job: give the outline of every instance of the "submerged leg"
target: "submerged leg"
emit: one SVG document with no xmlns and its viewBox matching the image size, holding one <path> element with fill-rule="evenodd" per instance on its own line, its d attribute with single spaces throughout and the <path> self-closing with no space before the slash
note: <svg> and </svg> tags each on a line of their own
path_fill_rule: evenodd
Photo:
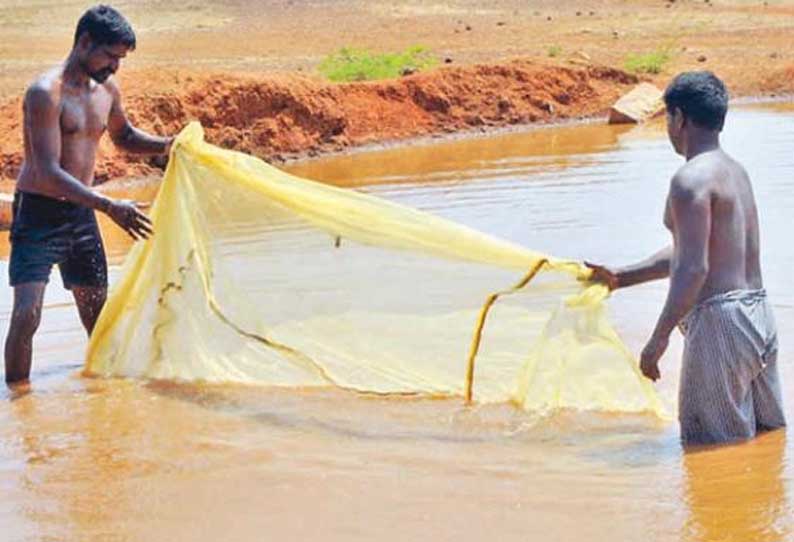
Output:
<svg viewBox="0 0 794 542">
<path fill-rule="evenodd" d="M 29 379 L 32 361 L 32 339 L 40 323 L 43 298 L 46 282 L 33 282 L 18 285 L 14 287 L 14 303 L 7 337 L 5 345 L 5 379 L 8 384 L 23 382 Z"/>
</svg>

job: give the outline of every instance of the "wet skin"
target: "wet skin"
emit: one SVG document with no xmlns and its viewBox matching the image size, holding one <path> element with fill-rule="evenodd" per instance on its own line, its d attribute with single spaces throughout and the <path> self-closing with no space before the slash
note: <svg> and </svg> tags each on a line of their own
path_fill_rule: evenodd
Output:
<svg viewBox="0 0 794 542">
<path fill-rule="evenodd" d="M 670 277 L 670 287 L 666 302 L 653 333 L 641 355 L 641 368 L 644 375 L 654 381 L 660 377 L 658 362 L 667 347 L 671 332 L 697 303 L 720 293 L 741 289 L 761 289 L 763 285 L 760 263 L 758 215 L 750 179 L 743 167 L 724 152 L 719 146 L 719 131 L 709 130 L 693 123 L 677 109 L 667 115 L 668 135 L 675 150 L 688 160 L 671 179 L 663 223 L 672 233 L 673 243 L 642 262 L 617 269 L 595 264 L 588 264 L 593 270 L 592 280 L 607 284 L 612 290 L 663 278 Z"/>
<path fill-rule="evenodd" d="M 172 139 L 148 135 L 132 126 L 123 109 L 120 91 L 112 77 L 129 50 L 125 45 L 94 44 L 87 33 L 80 37 L 65 63 L 43 74 L 30 85 L 24 98 L 24 144 L 25 158 L 17 182 L 17 190 L 64 200 L 103 212 L 135 239 L 146 239 L 152 232 L 150 222 L 134 202 L 112 200 L 92 190 L 96 152 L 102 135 L 107 132 L 117 146 L 128 152 L 147 154 L 165 154 L 169 152 Z M 10 384 L 25 382 L 29 377 L 32 358 L 32 339 L 40 320 L 46 282 L 27 282 L 14 287 L 14 303 L 5 351 L 5 380 Z M 74 287 L 73 293 L 81 320 L 88 334 L 92 331 L 107 295 L 106 287 Z"/>
</svg>

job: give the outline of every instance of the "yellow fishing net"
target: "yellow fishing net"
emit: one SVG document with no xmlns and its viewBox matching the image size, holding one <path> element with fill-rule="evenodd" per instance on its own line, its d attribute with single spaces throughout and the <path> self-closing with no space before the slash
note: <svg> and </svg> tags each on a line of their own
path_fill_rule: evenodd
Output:
<svg viewBox="0 0 794 542">
<path fill-rule="evenodd" d="M 293 177 L 253 157 L 206 144 L 200 124 L 186 126 L 175 142 L 169 165 L 151 213 L 156 235 L 133 248 L 96 326 L 88 348 L 86 374 L 245 383 L 279 386 L 334 386 L 366 393 L 472 397 L 477 402 L 511 401 L 535 411 L 564 408 L 663 413 L 657 396 L 608 322 L 604 312 L 605 288 L 581 283 L 588 271 L 575 262 L 560 261 L 423 212 L 362 193 Z M 497 299 L 492 293 L 516 283 Z"/>
</svg>

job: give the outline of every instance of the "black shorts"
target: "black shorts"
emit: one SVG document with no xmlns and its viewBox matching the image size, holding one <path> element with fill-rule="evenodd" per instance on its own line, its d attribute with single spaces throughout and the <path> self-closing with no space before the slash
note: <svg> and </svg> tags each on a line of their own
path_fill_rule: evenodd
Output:
<svg viewBox="0 0 794 542">
<path fill-rule="evenodd" d="M 79 206 L 69 202 L 19 190 L 15 195 L 12 209 L 13 215 L 10 235 L 11 249 L 9 272 L 11 286 L 33 282 L 47 282 L 53 265 L 58 264 L 64 287 L 68 289 L 75 287 L 107 287 L 107 266 L 104 247 L 93 209 Z"/>
</svg>

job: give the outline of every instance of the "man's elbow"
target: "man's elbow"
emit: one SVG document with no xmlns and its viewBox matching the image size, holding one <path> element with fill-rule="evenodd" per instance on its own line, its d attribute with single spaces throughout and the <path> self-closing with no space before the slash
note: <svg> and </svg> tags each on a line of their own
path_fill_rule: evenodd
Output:
<svg viewBox="0 0 794 542">
<path fill-rule="evenodd" d="M 35 170 L 37 179 L 48 185 L 55 185 L 60 178 L 62 170 L 61 165 L 55 161 L 49 161 L 38 164 Z"/>
<path fill-rule="evenodd" d="M 127 150 L 127 148 L 132 140 L 133 136 L 133 130 L 131 126 L 127 124 L 120 130 L 111 133 L 110 136 L 115 146 L 116 146 L 123 150 Z"/>
<path fill-rule="evenodd" d="M 60 185 L 64 174 L 63 169 L 57 161 L 51 160 L 44 161 L 35 159 L 31 161 L 31 169 L 34 175 L 37 188 L 42 194 L 54 197 L 61 197 Z"/>
</svg>

